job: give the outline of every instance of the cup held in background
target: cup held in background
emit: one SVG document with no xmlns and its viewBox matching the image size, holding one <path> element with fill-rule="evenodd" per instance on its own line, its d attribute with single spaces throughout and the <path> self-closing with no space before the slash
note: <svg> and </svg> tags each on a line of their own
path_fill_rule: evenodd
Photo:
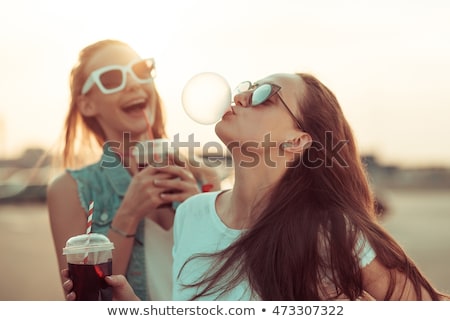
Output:
<svg viewBox="0 0 450 321">
<path fill-rule="evenodd" d="M 151 140 L 143 141 L 136 144 L 133 148 L 132 152 L 137 162 L 139 171 L 150 165 L 154 167 L 162 167 L 170 165 L 170 155 L 173 151 L 171 144 L 169 139 L 163 138 L 159 138 Z"/>
<path fill-rule="evenodd" d="M 105 235 L 96 233 L 84 234 L 71 237 L 66 243 L 66 247 L 63 250 L 63 254 L 66 255 L 70 276 L 73 282 L 73 290 L 76 294 L 76 300 L 81 301 L 95 301 L 100 300 L 105 301 L 112 300 L 112 288 L 105 282 L 104 277 L 112 274 L 112 252 L 114 245 Z"/>
</svg>

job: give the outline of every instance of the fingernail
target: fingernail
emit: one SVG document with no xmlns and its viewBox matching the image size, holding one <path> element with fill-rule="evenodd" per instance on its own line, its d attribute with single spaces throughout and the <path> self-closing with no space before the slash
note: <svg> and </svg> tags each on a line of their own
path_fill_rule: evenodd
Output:
<svg viewBox="0 0 450 321">
<path fill-rule="evenodd" d="M 202 192 L 210 192 L 212 190 L 213 186 L 213 184 L 204 184 L 201 186 Z"/>
</svg>

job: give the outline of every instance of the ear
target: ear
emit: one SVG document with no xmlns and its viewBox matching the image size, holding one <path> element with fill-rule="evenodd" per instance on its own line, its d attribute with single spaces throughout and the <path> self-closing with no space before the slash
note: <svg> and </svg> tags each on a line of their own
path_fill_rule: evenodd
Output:
<svg viewBox="0 0 450 321">
<path fill-rule="evenodd" d="M 282 143 L 280 147 L 286 152 L 297 154 L 302 153 L 302 152 L 310 147 L 312 143 L 312 139 L 311 136 L 307 133 L 302 132 L 302 133 L 287 142 Z"/>
<path fill-rule="evenodd" d="M 81 95 L 77 97 L 77 105 L 78 109 L 83 116 L 88 117 L 92 117 L 97 115 L 97 111 L 96 106 L 89 98 L 83 95 Z"/>
</svg>

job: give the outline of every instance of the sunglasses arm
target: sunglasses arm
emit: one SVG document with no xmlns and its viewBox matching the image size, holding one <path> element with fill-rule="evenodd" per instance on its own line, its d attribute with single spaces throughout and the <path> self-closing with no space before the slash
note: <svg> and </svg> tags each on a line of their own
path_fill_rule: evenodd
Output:
<svg viewBox="0 0 450 321">
<path fill-rule="evenodd" d="M 94 83 L 94 80 L 91 74 L 88 79 L 85 83 L 81 91 L 82 96 L 83 95 L 85 94 L 90 90 Z"/>
</svg>

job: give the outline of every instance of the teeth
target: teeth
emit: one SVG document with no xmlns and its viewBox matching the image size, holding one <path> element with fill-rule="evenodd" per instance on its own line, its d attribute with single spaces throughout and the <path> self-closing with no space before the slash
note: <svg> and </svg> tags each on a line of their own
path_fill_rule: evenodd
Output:
<svg viewBox="0 0 450 321">
<path fill-rule="evenodd" d="M 123 105 L 123 108 L 125 108 L 140 104 L 143 104 L 147 101 L 143 98 L 138 98 L 140 99 L 135 99 L 131 101 L 130 101 Z"/>
</svg>

